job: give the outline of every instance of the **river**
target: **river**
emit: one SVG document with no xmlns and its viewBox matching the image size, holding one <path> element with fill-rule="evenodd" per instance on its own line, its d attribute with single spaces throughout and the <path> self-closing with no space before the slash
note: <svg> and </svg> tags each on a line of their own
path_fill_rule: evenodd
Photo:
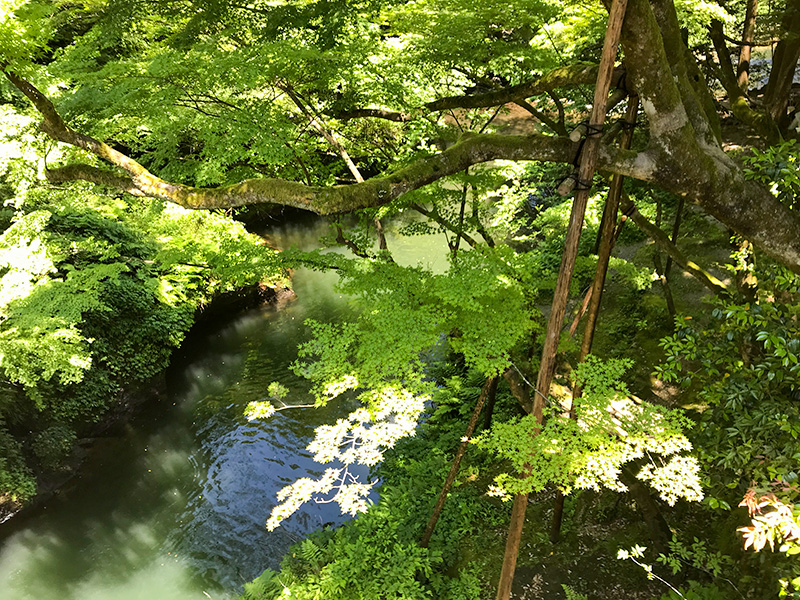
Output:
<svg viewBox="0 0 800 600">
<path fill-rule="evenodd" d="M 336 419 L 352 408 L 335 403 L 321 409 L 285 410 L 264 421 L 249 421 L 242 415 L 247 402 L 263 399 L 269 382 L 278 381 L 290 390 L 286 403 L 309 404 L 308 383 L 292 373 L 288 366 L 296 359 L 296 347 L 309 336 L 303 320 L 338 321 L 352 313 L 347 300 L 334 290 L 336 275 L 299 269 L 292 283 L 299 298 L 280 311 L 270 308 L 248 311 L 224 326 L 191 335 L 174 358 L 168 374 L 168 393 L 147 399 L 132 420 L 109 437 L 98 440 L 79 475 L 40 509 L 5 524 L 0 530 L 0 600 L 225 600 L 237 597 L 242 585 L 268 567 L 276 569 L 289 546 L 323 524 L 344 522 L 336 504 L 309 504 L 271 533 L 264 525 L 280 488 L 301 476 L 318 475 L 322 470 L 305 449 L 316 426 Z M 445 266 L 443 239 L 431 236 L 389 237 L 396 258 L 404 264 L 422 262 L 440 270 Z M 282 247 L 313 248 L 326 228 L 319 220 L 307 225 L 285 226 L 270 230 L 270 237 Z"/>
</svg>

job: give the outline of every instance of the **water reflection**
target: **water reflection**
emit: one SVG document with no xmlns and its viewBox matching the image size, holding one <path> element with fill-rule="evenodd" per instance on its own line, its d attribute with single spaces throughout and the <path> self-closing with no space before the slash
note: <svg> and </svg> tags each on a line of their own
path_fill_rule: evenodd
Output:
<svg viewBox="0 0 800 600">
<path fill-rule="evenodd" d="M 278 381 L 291 390 L 286 403 L 309 404 L 308 384 L 288 370 L 299 344 L 307 338 L 304 319 L 341 320 L 351 309 L 333 287 L 336 275 L 299 270 L 293 281 L 299 299 L 280 312 L 269 309 L 249 312 L 223 328 L 190 338 L 174 360 L 168 396 L 151 397 L 130 424 L 95 445 L 82 474 L 35 515 L 12 521 L 0 528 L 0 600 L 181 600 L 234 598 L 243 583 L 256 577 L 266 567 L 276 568 L 289 546 L 324 523 L 343 521 L 336 505 L 308 505 L 271 533 L 264 528 L 279 489 L 302 476 L 317 476 L 323 470 L 304 449 L 317 426 L 334 420 L 353 408 L 339 404 L 316 410 L 281 411 L 267 421 L 247 421 L 242 414 L 247 402 L 264 399 L 269 382 Z M 312 248 L 321 229 L 297 226 L 279 232 L 280 243 Z M 416 238 L 416 259 L 429 263 L 436 254 Z"/>
</svg>

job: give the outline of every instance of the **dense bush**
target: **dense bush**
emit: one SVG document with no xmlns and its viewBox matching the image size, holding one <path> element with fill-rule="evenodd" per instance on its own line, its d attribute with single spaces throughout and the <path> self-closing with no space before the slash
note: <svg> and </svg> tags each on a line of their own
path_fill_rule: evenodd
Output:
<svg viewBox="0 0 800 600">
<path fill-rule="evenodd" d="M 428 549 L 418 546 L 423 530 L 450 467 L 451 458 L 465 425 L 456 408 L 455 395 L 460 396 L 461 405 L 469 407 L 479 389 L 472 385 L 474 378 L 450 376 L 451 391 L 439 395 L 444 402 L 420 428 L 417 435 L 403 440 L 387 454 L 374 473 L 381 479 L 380 500 L 356 519 L 335 530 L 321 530 L 292 548 L 282 562 L 280 573 L 269 570 L 245 586 L 242 600 L 255 600 L 288 597 L 301 599 L 378 600 L 384 598 L 468 600 L 485 596 L 477 564 L 465 559 L 465 549 L 474 545 L 485 549 L 486 540 L 476 538 L 490 527 L 504 527 L 508 509 L 484 495 L 485 486 L 473 484 L 481 471 L 485 455 L 474 449 L 449 495 Z"/>
<path fill-rule="evenodd" d="M 157 202 L 125 201 L 96 196 L 88 188 L 79 193 L 32 189 L 19 199 L 15 216 L 0 238 L 0 374 L 11 390 L 0 406 L 0 440 L 3 459 L 0 463 L 0 497 L 24 500 L 35 491 L 30 471 L 22 457 L 27 453 L 36 470 L 54 470 L 70 452 L 77 433 L 100 418 L 117 400 L 122 387 L 149 379 L 165 368 L 172 353 L 193 323 L 195 312 L 217 294 L 282 277 L 274 253 L 229 218 L 214 213 L 188 211 Z"/>
</svg>

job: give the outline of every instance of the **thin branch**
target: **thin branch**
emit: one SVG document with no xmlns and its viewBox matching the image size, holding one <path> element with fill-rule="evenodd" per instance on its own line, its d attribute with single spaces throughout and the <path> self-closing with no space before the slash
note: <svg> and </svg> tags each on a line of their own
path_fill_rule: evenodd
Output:
<svg viewBox="0 0 800 600">
<path fill-rule="evenodd" d="M 658 247 L 664 251 L 685 271 L 693 276 L 714 294 L 726 296 L 730 295 L 730 291 L 724 283 L 700 267 L 685 256 L 661 229 L 652 223 L 638 211 L 633 203 L 627 195 L 623 193 L 620 204 L 624 214 L 633 220 L 635 224 L 655 242 Z"/>
<path fill-rule="evenodd" d="M 478 242 L 468 234 L 454 226 L 447 221 L 435 210 L 429 210 L 417 203 L 413 203 L 411 208 L 439 225 L 446 230 L 455 234 L 469 244 L 473 248 L 477 246 Z"/>
<path fill-rule="evenodd" d="M 466 108 L 487 108 L 524 100 L 530 97 L 550 92 L 559 88 L 593 84 L 596 78 L 598 66 L 593 64 L 575 64 L 557 68 L 538 78 L 524 83 L 480 94 L 444 97 L 424 104 L 422 109 L 433 112 Z M 420 115 L 420 109 L 407 113 L 368 108 L 361 108 L 340 112 L 334 115 L 338 119 L 347 119 L 365 117 L 380 118 L 400 122 L 410 121 Z M 614 70 L 612 86 L 618 86 L 625 81 L 622 68 Z"/>
</svg>

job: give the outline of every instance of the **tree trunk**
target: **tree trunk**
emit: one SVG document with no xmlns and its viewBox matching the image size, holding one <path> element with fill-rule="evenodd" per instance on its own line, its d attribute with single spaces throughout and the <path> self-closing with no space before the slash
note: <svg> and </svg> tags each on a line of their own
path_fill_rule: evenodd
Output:
<svg viewBox="0 0 800 600">
<path fill-rule="evenodd" d="M 533 406 L 534 402 L 531 398 L 529 390 L 530 387 L 524 377 L 519 371 L 512 367 L 505 372 L 503 376 L 509 386 L 511 393 L 517 401 L 522 409 L 527 414 L 533 413 Z"/>
<path fill-rule="evenodd" d="M 519 494 L 514 497 L 508 535 L 506 541 L 504 559 L 496 596 L 497 600 L 508 600 L 510 597 L 513 580 L 525 518 L 528 501 L 528 494 Z"/>
<path fill-rule="evenodd" d="M 779 41 L 773 54 L 771 74 L 764 94 L 764 107 L 774 122 L 781 126 L 787 125 L 786 121 L 788 101 L 794 74 L 800 55 L 800 0 L 787 0 L 787 8 L 782 20 L 782 27 L 787 37 Z"/>
<path fill-rule="evenodd" d="M 492 422 L 494 408 L 496 403 L 496 393 L 497 385 L 496 383 L 494 389 L 487 399 L 487 402 L 484 413 L 484 419 L 482 429 L 484 431 L 488 430 L 491 426 Z"/>
<path fill-rule="evenodd" d="M 677 312 L 675 307 L 674 300 L 664 266 L 661 261 L 660 249 L 656 248 L 653 257 L 653 263 L 661 284 L 668 311 L 670 322 L 674 323 L 675 317 Z M 661 231 L 663 208 L 661 198 L 658 196 L 657 202 L 656 227 Z"/>
<path fill-rule="evenodd" d="M 754 39 L 755 32 L 756 18 L 758 7 L 758 0 L 747 0 L 746 13 L 742 35 L 742 44 L 740 51 L 737 69 L 737 85 L 743 94 L 747 94 L 749 80 L 749 76 L 751 52 L 751 45 Z"/>
<path fill-rule="evenodd" d="M 672 536 L 669 526 L 658 506 L 645 485 L 634 476 L 626 467 L 620 472 L 620 481 L 626 485 L 630 494 L 637 506 L 644 521 L 647 526 L 656 549 L 664 554 L 668 551 L 668 543 Z"/>
<path fill-rule="evenodd" d="M 661 257 L 658 249 L 653 257 L 653 263 L 660 282 L 667 306 L 670 322 L 674 324 L 675 317 L 677 313 L 674 300 L 666 273 L 661 261 Z"/>
<path fill-rule="evenodd" d="M 673 245 L 677 246 L 677 241 L 679 234 L 685 202 L 684 197 L 679 197 L 678 200 L 671 238 L 671 241 Z M 665 278 L 669 279 L 671 268 L 673 261 L 673 257 L 668 254 L 664 269 Z"/>
<path fill-rule="evenodd" d="M 458 226 L 455 240 L 451 246 L 451 253 L 453 262 L 455 263 L 457 256 L 464 227 L 464 218 L 469 189 L 469 184 L 465 181 L 462 187 Z M 469 169 L 464 169 L 464 176 L 468 175 Z"/>
<path fill-rule="evenodd" d="M 709 27 L 709 36 L 716 51 L 719 71 L 716 75 L 727 92 L 731 96 L 742 92 L 738 88 L 737 77 L 732 66 L 732 58 L 726 42 L 723 23 L 718 20 L 713 20 Z"/>
</svg>

